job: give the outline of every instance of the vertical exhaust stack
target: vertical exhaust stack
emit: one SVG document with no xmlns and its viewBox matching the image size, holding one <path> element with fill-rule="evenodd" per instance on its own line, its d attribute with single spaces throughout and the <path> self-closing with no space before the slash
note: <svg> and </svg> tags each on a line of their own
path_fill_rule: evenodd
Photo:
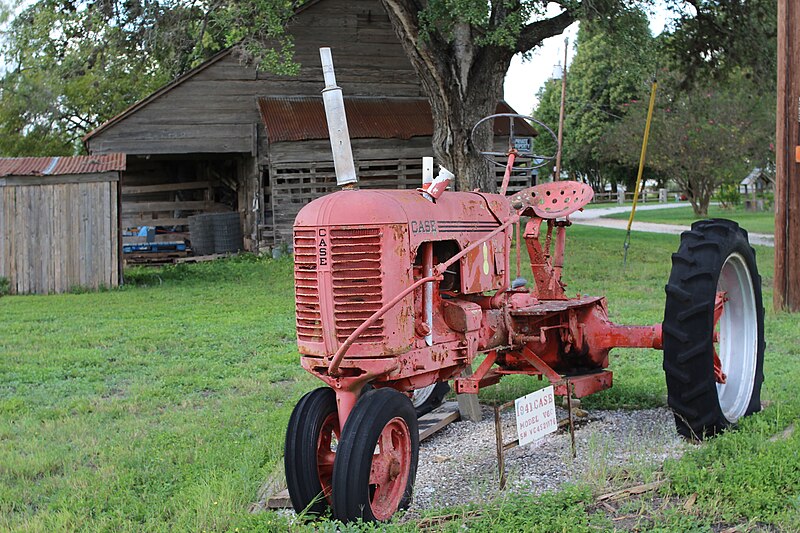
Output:
<svg viewBox="0 0 800 533">
<path fill-rule="evenodd" d="M 345 189 L 357 189 L 358 179 L 356 175 L 341 88 L 336 85 L 336 81 L 330 48 L 323 46 L 320 50 L 325 86 L 322 92 L 337 181 L 337 185 Z"/>
</svg>

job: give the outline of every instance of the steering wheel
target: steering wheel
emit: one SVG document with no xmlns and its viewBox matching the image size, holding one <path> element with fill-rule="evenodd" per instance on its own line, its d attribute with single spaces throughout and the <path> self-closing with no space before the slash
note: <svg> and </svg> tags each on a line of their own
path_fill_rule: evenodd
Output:
<svg viewBox="0 0 800 533">
<path fill-rule="evenodd" d="M 527 120 L 543 128 L 553 139 L 558 148 L 558 136 L 546 125 L 533 117 L 510 113 L 500 113 L 487 116 L 479 120 L 472 129 L 470 137 L 473 145 L 475 145 L 475 134 L 479 126 L 486 121 L 507 117 L 509 121 L 509 152 L 480 151 L 479 152 L 484 159 L 496 166 L 506 168 L 506 162 L 498 158 L 506 158 L 511 150 L 515 149 L 514 144 L 514 123 L 515 119 Z M 518 157 L 531 158 L 531 164 L 524 166 L 512 166 L 511 171 L 517 171 L 530 170 L 542 167 L 556 159 L 556 154 L 548 156 L 538 155 L 531 150 L 524 151 L 520 150 L 515 150 Z M 535 160 L 541 160 L 537 164 Z"/>
</svg>

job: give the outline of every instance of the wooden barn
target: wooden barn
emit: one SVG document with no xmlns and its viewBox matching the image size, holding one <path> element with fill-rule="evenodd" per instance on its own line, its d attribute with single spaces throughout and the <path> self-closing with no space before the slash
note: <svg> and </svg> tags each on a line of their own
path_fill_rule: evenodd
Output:
<svg viewBox="0 0 800 533">
<path fill-rule="evenodd" d="M 92 288 L 119 286 L 121 275 L 118 184 L 120 172 L 125 170 L 125 157 L 122 153 L 99 156 L 15 158 L 0 158 L 0 277 L 7 279 L 11 294 L 37 293 L 41 294 L 66 292 L 75 287 Z"/>
<path fill-rule="evenodd" d="M 357 170 L 363 187 L 416 188 L 421 180 L 421 157 L 432 155 L 431 138 L 433 127 L 429 103 L 379 0 L 319 0 L 306 2 L 296 13 L 288 29 L 295 39 L 295 59 L 301 66 L 297 77 L 274 75 L 241 64 L 234 49 L 226 49 L 94 130 L 83 139 L 90 154 L 127 153 L 127 168 L 121 179 L 123 228 L 143 226 L 186 226 L 189 216 L 200 213 L 238 211 L 241 216 L 245 250 L 256 251 L 275 244 L 291 242 L 291 224 L 302 205 L 336 187 L 321 94 L 323 82 L 318 48 L 331 46 L 338 84 L 343 88 Z M 512 188 L 529 185 L 530 175 L 515 178 Z M 511 112 L 505 103 L 498 104 L 498 111 Z"/>
</svg>

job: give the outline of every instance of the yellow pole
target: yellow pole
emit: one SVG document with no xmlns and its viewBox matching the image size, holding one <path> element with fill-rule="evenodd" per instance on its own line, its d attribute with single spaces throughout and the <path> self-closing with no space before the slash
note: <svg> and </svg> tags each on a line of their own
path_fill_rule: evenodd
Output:
<svg viewBox="0 0 800 533">
<path fill-rule="evenodd" d="M 627 263 L 627 254 L 630 244 L 631 228 L 638 201 L 638 197 L 641 189 L 641 184 L 645 162 L 651 124 L 655 101 L 657 86 L 657 82 L 654 78 L 652 85 L 648 111 L 645 128 L 636 183 L 635 188 L 632 209 L 628 220 L 626 237 L 623 246 L 624 250 L 623 265 L 624 270 Z"/>
<path fill-rule="evenodd" d="M 646 153 L 649 137 L 650 129 L 655 101 L 657 85 L 657 83 L 654 79 L 652 86 L 646 123 L 641 152 L 634 197 L 633 204 L 626 231 L 630 232 L 638 201 L 638 197 L 640 192 L 644 166 L 645 165 Z"/>
</svg>

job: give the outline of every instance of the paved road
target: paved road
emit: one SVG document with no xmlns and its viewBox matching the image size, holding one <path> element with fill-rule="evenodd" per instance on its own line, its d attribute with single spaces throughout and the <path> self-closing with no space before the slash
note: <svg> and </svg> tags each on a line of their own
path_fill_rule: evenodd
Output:
<svg viewBox="0 0 800 533">
<path fill-rule="evenodd" d="M 576 212 L 570 215 L 570 219 L 576 224 L 626 230 L 628 220 L 601 218 L 613 214 L 630 212 L 631 206 L 618 206 L 616 207 L 586 209 L 581 212 Z M 641 222 L 634 220 L 631 230 L 636 231 L 669 234 L 679 234 L 690 229 L 690 226 Z M 770 234 L 749 233 L 750 244 L 774 247 L 774 236 Z M 677 203 L 637 205 L 637 211 L 674 208 L 690 206 L 690 203 Z"/>
<path fill-rule="evenodd" d="M 603 217 L 614 214 L 631 212 L 632 207 L 629 205 L 625 206 L 618 206 L 598 208 L 588 208 L 570 215 L 570 219 L 575 222 L 579 220 L 593 219 Z M 687 202 L 675 202 L 671 203 L 650 203 L 637 205 L 637 212 L 641 211 L 665 209 L 685 207 L 690 207 L 691 204 Z"/>
</svg>

